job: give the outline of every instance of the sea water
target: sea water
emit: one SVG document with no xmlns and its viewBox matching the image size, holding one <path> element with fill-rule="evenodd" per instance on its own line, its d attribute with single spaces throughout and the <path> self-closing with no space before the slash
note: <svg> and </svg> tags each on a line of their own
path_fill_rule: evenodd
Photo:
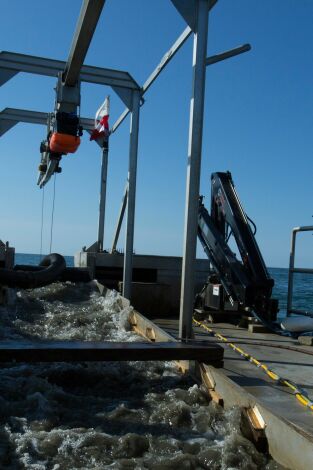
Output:
<svg viewBox="0 0 313 470">
<path fill-rule="evenodd" d="M 294 276 L 293 303 L 293 307 L 297 309 L 313 311 L 313 275 L 309 275 L 301 273 L 295 273 Z M 268 268 L 269 272 L 275 282 L 273 293 L 273 297 L 279 299 L 279 317 L 283 317 L 286 316 L 288 281 L 288 269 L 284 268 Z M 17 253 L 15 256 L 15 260 L 16 264 L 38 265 L 42 259 L 44 255 L 34 254 L 25 254 Z M 65 256 L 66 264 L 70 267 L 74 266 L 74 256 Z"/>
<path fill-rule="evenodd" d="M 171 362 L 126 362 L 86 363 L 76 364 L 4 364 L 0 370 L 0 469 L 62 470 L 89 469 L 207 469 L 250 470 L 283 468 L 256 450 L 252 443 L 243 436 L 240 427 L 240 409 L 236 408 L 226 411 L 210 401 L 204 392 L 188 377 L 180 375 Z M 30 339 L 135 341 L 142 338 L 130 331 L 127 319 L 130 308 L 124 308 L 118 293 L 112 292 L 104 299 L 92 284 L 76 286 L 70 283 L 56 283 L 43 288 L 18 292 L 16 304 L 0 310 L 0 339 L 22 340 Z M 17 256 L 17 263 L 28 264 L 31 259 Z M 34 265 L 39 262 L 35 256 Z"/>
<path fill-rule="evenodd" d="M 292 307 L 296 309 L 313 312 L 313 275 L 301 273 L 295 273 L 293 279 L 294 286 L 293 287 L 293 294 Z M 282 268 L 269 268 L 269 272 L 275 282 L 273 292 L 273 296 L 279 300 L 279 306 L 280 310 L 278 316 L 281 318 L 286 316 L 288 284 L 288 269 Z"/>
</svg>

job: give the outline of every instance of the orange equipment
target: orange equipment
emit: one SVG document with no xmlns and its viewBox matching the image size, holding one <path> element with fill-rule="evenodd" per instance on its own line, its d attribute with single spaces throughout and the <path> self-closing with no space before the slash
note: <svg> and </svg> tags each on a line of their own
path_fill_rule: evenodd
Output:
<svg viewBox="0 0 313 470">
<path fill-rule="evenodd" d="M 51 137 L 49 144 L 50 152 L 65 154 L 70 153 L 75 153 L 78 148 L 80 144 L 80 137 L 61 133 L 55 132 Z"/>
</svg>

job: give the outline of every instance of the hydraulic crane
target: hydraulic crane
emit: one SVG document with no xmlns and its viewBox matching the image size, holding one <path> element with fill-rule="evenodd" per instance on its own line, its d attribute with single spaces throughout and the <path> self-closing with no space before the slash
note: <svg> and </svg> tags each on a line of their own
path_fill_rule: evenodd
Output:
<svg viewBox="0 0 313 470">
<path fill-rule="evenodd" d="M 269 275 L 249 222 L 249 219 L 243 209 L 233 183 L 231 172 L 218 172 L 212 174 L 211 179 L 212 186 L 211 197 L 211 211 L 210 215 L 204 206 L 202 196 L 200 200 L 198 218 L 198 237 L 211 263 L 213 270 L 206 284 L 196 300 L 196 307 L 206 310 L 230 311 L 251 312 L 264 323 L 270 324 L 275 320 L 278 309 L 278 301 L 271 298 L 274 281 Z M 241 259 L 237 259 L 236 255 L 229 245 L 230 236 L 233 235 Z"/>
</svg>

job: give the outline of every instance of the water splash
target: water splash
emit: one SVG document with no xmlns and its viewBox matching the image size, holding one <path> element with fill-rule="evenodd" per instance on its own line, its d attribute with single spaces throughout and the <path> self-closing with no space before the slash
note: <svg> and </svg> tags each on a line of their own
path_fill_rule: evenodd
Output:
<svg viewBox="0 0 313 470">
<path fill-rule="evenodd" d="M 109 469 L 199 469 L 239 469 L 246 470 L 263 469 L 272 470 L 282 468 L 258 452 L 250 442 L 242 436 L 240 429 L 240 410 L 236 409 L 225 412 L 207 398 L 204 392 L 187 377 L 178 374 L 170 362 L 109 362 L 104 364 L 94 363 L 68 364 L 8 364 L 0 370 L 0 468 L 42 470 Z M 111 291 L 107 297 L 101 297 L 93 285 L 75 286 L 69 283 L 59 283 L 39 289 L 19 292 L 16 305 L 1 311 L 0 338 L 29 338 L 126 341 L 135 341 L 139 338 L 130 331 L 126 320 L 130 310 L 117 293 Z"/>
</svg>

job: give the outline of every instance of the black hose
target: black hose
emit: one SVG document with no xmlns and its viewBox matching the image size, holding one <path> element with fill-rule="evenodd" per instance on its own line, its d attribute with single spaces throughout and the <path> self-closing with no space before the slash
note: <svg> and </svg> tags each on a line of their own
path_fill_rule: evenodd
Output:
<svg viewBox="0 0 313 470">
<path fill-rule="evenodd" d="M 14 287 L 27 289 L 32 288 L 41 287 L 53 283 L 59 277 L 66 267 L 66 263 L 64 257 L 56 253 L 53 253 L 43 258 L 39 266 L 44 267 L 40 271 L 34 272 L 18 270 L 0 269 L 0 284 L 9 287 Z"/>
<path fill-rule="evenodd" d="M 253 220 L 248 217 L 246 213 L 246 216 L 248 220 L 252 225 L 254 230 L 253 233 L 253 235 L 256 235 L 257 231 L 257 229 L 256 225 L 253 221 Z"/>
</svg>

